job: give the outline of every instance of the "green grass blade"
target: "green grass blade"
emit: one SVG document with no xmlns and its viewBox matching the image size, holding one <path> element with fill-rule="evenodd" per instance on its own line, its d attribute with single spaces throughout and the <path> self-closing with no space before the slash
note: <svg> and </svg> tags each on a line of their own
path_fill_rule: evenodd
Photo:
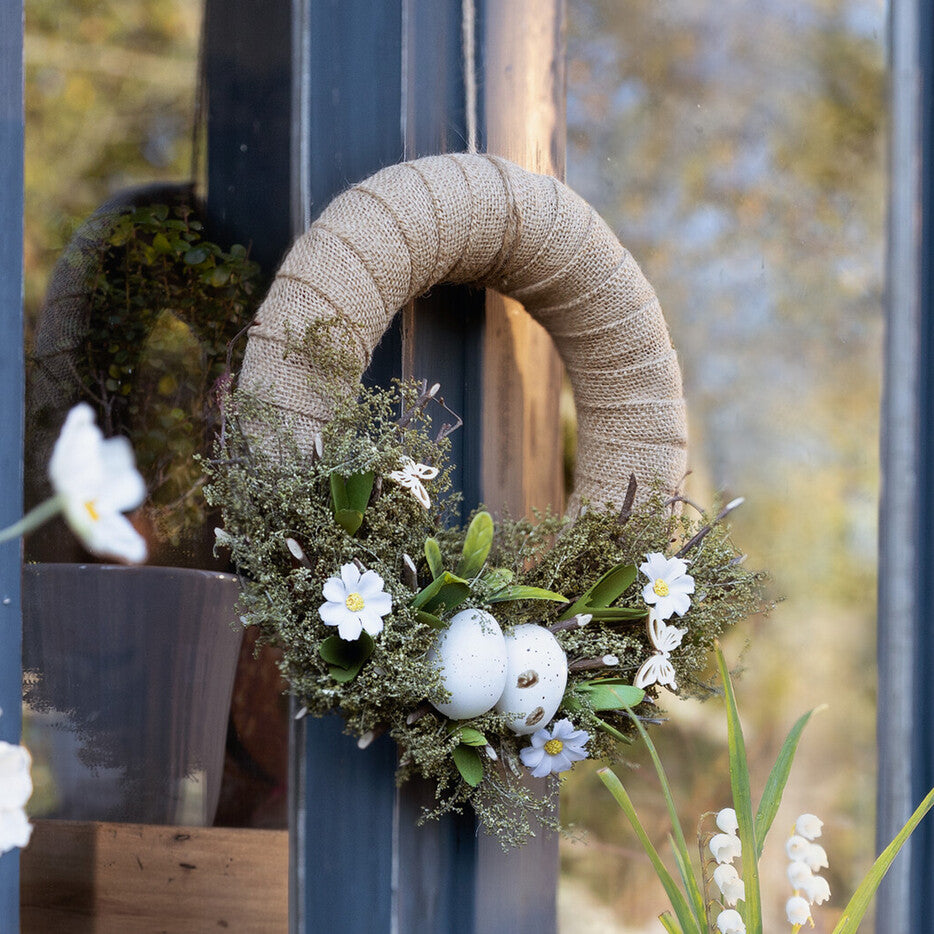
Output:
<svg viewBox="0 0 934 934">
<path fill-rule="evenodd" d="M 681 928 L 677 926 L 675 920 L 670 913 L 666 911 L 662 914 L 658 916 L 658 919 L 668 934 L 682 934 Z"/>
<path fill-rule="evenodd" d="M 640 822 L 630 798 L 618 778 L 612 770 L 606 767 L 597 770 L 598 776 L 611 793 L 625 814 L 651 862 L 656 873 L 664 888 L 684 934 L 702 934 L 703 929 L 697 924 L 687 900 L 666 868 Z"/>
<path fill-rule="evenodd" d="M 765 839 L 777 813 L 801 735 L 810 718 L 815 711 L 813 710 L 801 716 L 794 725 L 786 738 L 770 773 L 759 804 L 755 819 L 755 835 L 757 847 L 757 858 L 761 857 Z"/>
<path fill-rule="evenodd" d="M 673 831 L 673 847 L 680 875 L 691 903 L 695 918 L 699 926 L 703 928 L 706 922 L 705 902 L 700 887 L 692 870 L 689 852 L 666 774 L 657 751 L 645 728 L 630 708 L 626 708 L 627 713 L 637 729 L 648 750 L 661 785 Z"/>
<path fill-rule="evenodd" d="M 879 856 L 856 890 L 843 912 L 840 920 L 834 929 L 833 934 L 855 934 L 881 882 L 899 851 L 917 826 L 934 804 L 934 788 L 927 795 L 897 835 Z"/>
<path fill-rule="evenodd" d="M 744 917 L 747 934 L 762 934 L 763 930 L 757 859 L 758 849 L 756 844 L 748 766 L 744 740 L 733 688 L 723 654 L 718 641 L 715 645 L 717 661 L 723 685 L 726 705 L 731 784 L 734 808 L 737 816 L 743 858 L 742 875 L 745 885 Z"/>
</svg>

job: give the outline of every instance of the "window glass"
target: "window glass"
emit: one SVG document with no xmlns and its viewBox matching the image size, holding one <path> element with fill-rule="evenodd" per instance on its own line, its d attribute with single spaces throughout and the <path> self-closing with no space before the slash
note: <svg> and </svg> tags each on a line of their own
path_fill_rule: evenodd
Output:
<svg viewBox="0 0 934 934">
<path fill-rule="evenodd" d="M 834 905 L 846 904 L 853 868 L 867 863 L 873 850 L 875 661 L 874 654 L 878 423 L 881 363 L 884 214 L 884 8 L 879 0 L 716 2 L 705 0 L 572 0 L 569 4 L 568 181 L 601 212 L 639 262 L 661 298 L 684 371 L 691 435 L 689 497 L 706 505 L 715 493 L 747 500 L 733 515 L 734 537 L 753 565 L 770 571 L 771 614 L 741 626 L 726 640 L 729 657 L 739 666 L 738 693 L 752 755 L 751 768 L 761 787 L 785 734 L 800 714 L 824 702 L 831 706 L 808 726 L 766 854 L 766 928 L 785 925 L 784 829 L 803 810 L 823 817 Z M 575 775 L 568 784 L 564 813 L 587 831 L 587 842 L 563 843 L 562 932 L 592 930 L 601 918 L 610 931 L 654 930 L 666 899 L 625 820 L 593 775 Z M 694 828 L 701 813 L 727 805 L 729 788 L 722 705 L 679 701 L 667 694 L 663 700 L 668 723 L 656 734 L 682 806 L 684 827 Z M 644 764 L 625 779 L 651 834 L 663 844 L 668 823 L 647 757 L 634 750 L 626 757 Z M 829 930 L 834 908 L 820 908 Z"/>
</svg>

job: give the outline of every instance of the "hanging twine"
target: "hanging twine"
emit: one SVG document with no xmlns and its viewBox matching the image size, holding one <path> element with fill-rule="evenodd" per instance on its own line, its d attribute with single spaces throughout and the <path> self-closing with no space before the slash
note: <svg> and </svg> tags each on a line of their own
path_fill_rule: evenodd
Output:
<svg viewBox="0 0 934 934">
<path fill-rule="evenodd" d="M 685 473 L 686 421 L 680 371 L 656 294 L 629 253 L 591 207 L 562 183 L 490 155 L 457 154 L 429 157 L 385 168 L 337 197 L 287 254 L 251 329 L 239 386 L 289 413 L 301 445 L 310 450 L 315 432 L 328 417 L 332 402 L 313 390 L 336 374 L 350 391 L 357 385 L 373 351 L 399 308 L 437 283 L 473 283 L 517 299 L 550 334 L 567 369 L 574 392 L 578 421 L 578 455 L 572 511 L 585 499 L 593 503 L 622 503 L 632 472 L 644 496 L 656 480 L 668 492 L 677 489 Z M 311 354 L 296 352 L 295 346 L 316 322 L 335 319 L 347 324 L 341 331 L 347 362 L 338 374 L 324 373 Z M 444 374 L 423 374 L 431 380 Z"/>
</svg>

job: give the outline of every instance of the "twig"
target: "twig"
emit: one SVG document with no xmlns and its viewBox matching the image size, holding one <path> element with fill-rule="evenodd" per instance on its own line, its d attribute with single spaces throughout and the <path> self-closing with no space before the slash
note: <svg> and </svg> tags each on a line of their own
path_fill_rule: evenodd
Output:
<svg viewBox="0 0 934 934">
<path fill-rule="evenodd" d="M 677 552 L 676 557 L 680 558 L 697 545 L 711 532 L 715 525 L 724 519 L 727 515 L 744 502 L 744 498 L 740 497 L 733 500 L 726 505 L 711 522 L 703 527 Z"/>
</svg>

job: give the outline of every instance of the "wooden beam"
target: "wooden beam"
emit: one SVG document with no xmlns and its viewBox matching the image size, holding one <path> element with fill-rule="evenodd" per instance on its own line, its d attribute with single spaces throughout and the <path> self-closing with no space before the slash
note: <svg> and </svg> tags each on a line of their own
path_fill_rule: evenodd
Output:
<svg viewBox="0 0 934 934">
<path fill-rule="evenodd" d="M 190 934 L 195 931 L 220 931 L 247 934 L 285 934 L 288 926 L 288 848 L 286 831 L 170 827 L 130 824 L 37 821 L 30 846 L 22 853 L 23 877 L 21 904 L 23 934 Z"/>
</svg>

